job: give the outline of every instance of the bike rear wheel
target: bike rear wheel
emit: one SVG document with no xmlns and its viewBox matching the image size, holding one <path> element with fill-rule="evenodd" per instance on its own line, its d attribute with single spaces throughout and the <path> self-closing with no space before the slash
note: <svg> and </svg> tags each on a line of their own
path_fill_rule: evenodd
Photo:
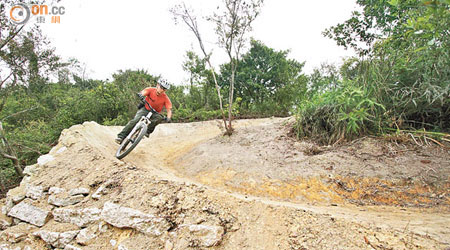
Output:
<svg viewBox="0 0 450 250">
<path fill-rule="evenodd" d="M 137 128 L 136 128 L 131 136 L 127 136 L 123 141 L 119 147 L 116 153 L 116 158 L 121 159 L 123 158 L 131 152 L 138 144 L 145 134 L 147 130 L 147 125 L 141 122 L 141 123 L 137 124 Z"/>
</svg>

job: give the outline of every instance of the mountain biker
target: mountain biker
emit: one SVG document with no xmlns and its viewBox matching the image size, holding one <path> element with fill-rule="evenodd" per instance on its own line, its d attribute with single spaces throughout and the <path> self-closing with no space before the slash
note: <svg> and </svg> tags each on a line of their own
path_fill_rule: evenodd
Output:
<svg viewBox="0 0 450 250">
<path fill-rule="evenodd" d="M 138 95 L 141 100 L 146 100 L 152 107 L 152 108 L 158 112 L 151 116 L 151 123 L 147 131 L 146 137 L 149 137 L 150 133 L 152 133 L 157 125 L 165 119 L 160 113 L 165 106 L 167 113 L 166 122 L 171 122 L 172 112 L 172 104 L 169 98 L 165 92 L 170 88 L 170 84 L 164 79 L 160 79 L 157 84 L 156 88 L 150 87 L 143 89 Z M 139 120 L 142 116 L 146 116 L 150 111 L 150 109 L 147 104 L 141 104 L 134 118 L 130 120 L 118 135 L 115 140 L 120 145 L 124 138 L 128 135 Z"/>
</svg>

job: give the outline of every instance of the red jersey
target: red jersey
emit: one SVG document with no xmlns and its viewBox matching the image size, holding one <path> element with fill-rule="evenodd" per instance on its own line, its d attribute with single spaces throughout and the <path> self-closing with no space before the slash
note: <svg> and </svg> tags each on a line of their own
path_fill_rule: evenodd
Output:
<svg viewBox="0 0 450 250">
<path fill-rule="evenodd" d="M 152 107 L 159 113 L 162 111 L 163 106 L 165 106 L 167 110 L 172 108 L 172 104 L 168 96 L 163 92 L 158 96 L 157 93 L 156 88 L 149 87 L 149 88 L 144 89 L 142 92 L 145 97 L 146 95 L 146 101 L 149 102 Z M 146 103 L 145 105 L 147 110 L 151 110 L 150 109 Z"/>
</svg>

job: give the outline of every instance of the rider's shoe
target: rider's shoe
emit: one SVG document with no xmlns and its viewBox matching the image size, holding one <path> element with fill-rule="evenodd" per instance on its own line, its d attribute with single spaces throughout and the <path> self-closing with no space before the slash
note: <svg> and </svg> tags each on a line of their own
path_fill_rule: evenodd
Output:
<svg viewBox="0 0 450 250">
<path fill-rule="evenodd" d="M 115 139 L 115 142 L 120 145 L 122 143 L 123 139 L 118 137 Z"/>
</svg>

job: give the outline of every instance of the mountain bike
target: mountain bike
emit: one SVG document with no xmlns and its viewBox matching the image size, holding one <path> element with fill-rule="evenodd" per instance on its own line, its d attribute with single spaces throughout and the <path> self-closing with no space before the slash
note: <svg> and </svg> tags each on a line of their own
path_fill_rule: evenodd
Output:
<svg viewBox="0 0 450 250">
<path fill-rule="evenodd" d="M 131 152 L 138 144 L 144 136 L 146 133 L 149 126 L 151 122 L 150 118 L 151 118 L 153 114 L 157 113 L 157 111 L 153 109 L 151 105 L 144 99 L 143 102 L 149 106 L 150 110 L 150 111 L 146 116 L 142 116 L 138 123 L 134 126 L 130 133 L 124 138 L 117 151 L 115 155 L 117 159 L 121 159 L 123 158 Z"/>
</svg>

